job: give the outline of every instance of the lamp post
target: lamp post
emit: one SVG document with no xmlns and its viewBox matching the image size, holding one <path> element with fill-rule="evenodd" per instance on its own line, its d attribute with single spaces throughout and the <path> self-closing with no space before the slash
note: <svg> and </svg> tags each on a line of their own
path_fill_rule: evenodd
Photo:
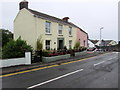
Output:
<svg viewBox="0 0 120 90">
<path fill-rule="evenodd" d="M 101 50 L 101 46 L 102 42 L 101 41 L 101 34 L 102 36 L 101 30 L 105 28 L 103 27 L 101 27 L 100 30 L 100 52 Z"/>
</svg>

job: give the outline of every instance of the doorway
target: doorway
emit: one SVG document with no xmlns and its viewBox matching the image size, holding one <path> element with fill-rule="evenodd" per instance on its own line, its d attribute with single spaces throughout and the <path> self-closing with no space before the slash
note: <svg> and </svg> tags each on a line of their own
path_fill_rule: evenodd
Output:
<svg viewBox="0 0 120 90">
<path fill-rule="evenodd" d="M 64 38 L 58 38 L 58 49 L 63 49 L 64 47 Z"/>
</svg>

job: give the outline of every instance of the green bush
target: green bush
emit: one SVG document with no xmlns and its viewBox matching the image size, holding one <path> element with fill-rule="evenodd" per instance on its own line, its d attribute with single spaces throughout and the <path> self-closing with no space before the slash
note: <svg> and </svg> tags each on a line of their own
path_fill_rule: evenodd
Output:
<svg viewBox="0 0 120 90">
<path fill-rule="evenodd" d="M 2 40 L 0 43 L 0 45 L 1 43 L 3 48 L 7 43 L 8 42 L 12 39 L 13 39 L 13 33 L 8 30 L 2 29 L 0 29 L 0 40 Z"/>
<path fill-rule="evenodd" d="M 87 48 L 83 46 L 81 47 L 81 51 L 85 51 Z"/>
<path fill-rule="evenodd" d="M 16 41 L 14 40 L 9 41 L 3 48 L 3 54 L 2 52 L 3 57 L 1 58 L 13 58 L 24 57 L 25 56 L 25 52 L 28 51 L 32 51 L 32 47 L 29 45 L 27 45 L 26 41 L 22 40 L 20 39 L 22 38 L 18 38 Z"/>
<path fill-rule="evenodd" d="M 47 54 L 52 53 L 54 52 L 51 51 L 43 50 L 42 55 L 43 56 L 48 57 L 49 55 Z"/>
<path fill-rule="evenodd" d="M 74 49 L 79 49 L 80 47 L 80 43 L 81 42 L 77 41 L 74 46 Z"/>
<path fill-rule="evenodd" d="M 37 40 L 36 48 L 38 52 L 39 51 L 42 50 L 43 46 L 42 42 L 42 38 L 40 36 Z"/>
</svg>

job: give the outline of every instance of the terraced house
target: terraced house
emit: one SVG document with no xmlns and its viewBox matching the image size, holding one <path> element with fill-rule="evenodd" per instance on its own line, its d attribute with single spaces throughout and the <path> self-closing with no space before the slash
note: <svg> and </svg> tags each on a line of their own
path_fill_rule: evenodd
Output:
<svg viewBox="0 0 120 90">
<path fill-rule="evenodd" d="M 85 40 L 83 40 L 84 42 L 85 47 L 87 47 L 87 40 L 88 34 L 85 32 L 82 33 L 86 35 L 86 37 L 85 38 L 81 38 L 84 35 L 77 34 L 77 31 L 82 29 L 79 28 L 79 27 L 68 21 L 69 17 L 65 17 L 62 19 L 57 18 L 40 12 L 33 10 L 28 8 L 28 2 L 24 0 L 25 1 L 20 2 L 19 5 L 19 9 L 20 9 L 14 21 L 14 39 L 17 39 L 20 35 L 22 39 L 27 41 L 27 43 L 31 45 L 35 50 L 36 48 L 36 43 L 38 38 L 41 37 L 43 45 L 43 49 L 48 49 L 46 50 L 53 49 L 62 49 L 65 45 L 69 50 L 69 48 L 73 48 L 75 44 L 77 41 L 78 37 Z"/>
</svg>

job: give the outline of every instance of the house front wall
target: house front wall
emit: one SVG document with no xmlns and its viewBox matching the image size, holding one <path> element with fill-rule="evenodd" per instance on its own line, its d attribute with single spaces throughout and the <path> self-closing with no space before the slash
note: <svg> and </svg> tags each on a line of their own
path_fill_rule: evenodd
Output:
<svg viewBox="0 0 120 90">
<path fill-rule="evenodd" d="M 117 43 L 117 42 L 113 40 L 106 45 L 105 46 L 110 46 L 118 44 Z M 100 46 L 100 40 L 95 44 L 98 46 Z M 105 45 L 101 45 L 103 46 Z"/>
<path fill-rule="evenodd" d="M 28 44 L 32 46 L 34 48 L 35 48 L 36 38 L 36 33 L 35 28 L 36 30 L 35 23 L 36 25 L 35 20 L 36 19 L 34 19 L 32 14 L 26 9 L 24 8 L 25 9 L 21 9 L 17 15 L 14 21 L 14 38 L 15 40 L 19 38 L 20 36 L 21 38 L 21 39 L 26 41 L 27 43 Z"/>
<path fill-rule="evenodd" d="M 76 28 L 69 25 L 66 25 L 59 23 L 47 20 L 48 19 L 44 19 L 36 17 L 26 9 L 21 9 L 16 17 L 14 21 L 14 38 L 15 40 L 18 39 L 19 36 L 21 36 L 21 39 L 25 40 L 25 41 L 35 49 L 36 49 L 36 43 L 38 38 L 40 37 L 42 40 L 43 45 L 43 49 L 46 49 L 46 40 L 50 40 L 50 49 L 57 49 L 58 47 L 58 40 L 62 39 L 63 41 L 64 46 L 66 46 L 69 50 L 69 40 L 73 41 L 72 42 L 72 48 L 74 47 L 76 40 L 77 35 L 76 34 Z M 50 26 L 51 33 L 49 34 L 46 33 L 46 21 L 50 22 L 51 24 L 51 28 Z M 63 25 L 62 34 L 63 35 L 59 35 L 58 32 L 58 26 L 59 24 Z M 69 26 L 72 27 L 72 34 L 73 35 L 69 36 L 69 31 L 68 33 Z"/>
<path fill-rule="evenodd" d="M 79 29 L 77 29 L 77 41 L 80 41 L 80 46 L 88 47 L 88 35 Z"/>
<path fill-rule="evenodd" d="M 69 50 L 69 40 L 72 40 L 72 47 L 73 49 L 76 39 L 76 28 L 74 27 L 72 27 L 72 34 L 73 35 L 69 36 L 69 32 L 68 31 L 69 27 L 70 26 L 59 23 L 43 19 L 39 18 L 37 18 L 38 20 L 37 19 L 38 23 L 38 28 L 37 33 L 38 31 L 38 37 L 41 37 L 43 42 L 43 49 L 46 49 L 46 45 L 44 44 L 46 44 L 46 40 L 50 40 L 50 49 L 58 49 L 58 43 L 59 45 L 58 40 L 63 40 L 63 46 L 66 46 Z M 46 32 L 46 28 L 45 24 L 46 26 L 46 21 L 51 23 L 50 28 L 50 32 L 48 35 Z M 59 33 L 58 35 L 58 25 L 61 24 L 63 27 L 61 36 Z"/>
<path fill-rule="evenodd" d="M 115 45 L 118 43 L 115 41 L 111 41 L 108 45 L 108 46 Z"/>
</svg>

